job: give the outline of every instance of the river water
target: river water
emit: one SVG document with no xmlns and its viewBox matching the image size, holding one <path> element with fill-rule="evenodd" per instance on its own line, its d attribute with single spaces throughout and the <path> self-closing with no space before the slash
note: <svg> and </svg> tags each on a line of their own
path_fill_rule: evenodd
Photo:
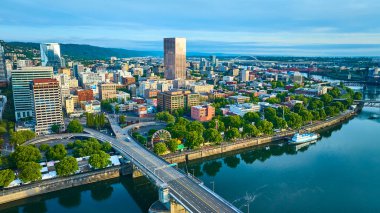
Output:
<svg viewBox="0 0 380 213">
<path fill-rule="evenodd" d="M 358 116 L 343 124 L 321 132 L 323 138 L 316 143 L 298 150 L 284 144 L 272 144 L 268 146 L 246 150 L 180 166 L 197 176 L 210 188 L 214 188 L 217 193 L 246 212 L 261 212 L 380 212 L 380 119 L 369 119 L 374 114 L 380 115 L 380 108 L 365 108 Z M 147 212 L 151 203 L 157 200 L 157 193 L 149 182 L 143 178 L 135 180 L 127 177 L 60 191 L 0 206 L 0 212 L 81 212 Z M 364 96 L 369 99 L 380 99 L 380 88 L 369 87 Z"/>
</svg>

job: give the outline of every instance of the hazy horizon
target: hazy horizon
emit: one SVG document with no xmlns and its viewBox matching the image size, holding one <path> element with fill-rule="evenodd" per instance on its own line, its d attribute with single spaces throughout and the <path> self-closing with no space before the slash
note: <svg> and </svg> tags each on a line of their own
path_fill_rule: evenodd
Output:
<svg viewBox="0 0 380 213">
<path fill-rule="evenodd" d="M 158 2 L 151 0 L 129 1 L 115 0 L 108 4 L 100 0 L 64 1 L 59 0 L 52 2 L 45 0 L 36 0 L 32 2 L 27 0 L 3 0 L 0 9 L 0 39 L 11 41 L 71 43 L 146 51 L 162 51 L 162 38 L 167 37 L 187 37 L 189 52 L 261 55 L 308 56 L 380 56 L 380 26 L 377 22 L 380 18 L 380 2 L 373 0 L 323 0 L 318 2 L 309 0 L 270 0 L 265 2 L 257 0 L 212 0 L 208 1 L 194 0 L 163 0 Z"/>
</svg>

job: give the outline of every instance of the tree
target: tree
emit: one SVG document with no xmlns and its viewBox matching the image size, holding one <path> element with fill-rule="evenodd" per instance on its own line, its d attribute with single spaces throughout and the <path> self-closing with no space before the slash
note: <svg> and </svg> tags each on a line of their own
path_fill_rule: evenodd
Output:
<svg viewBox="0 0 380 213">
<path fill-rule="evenodd" d="M 291 128 L 295 129 L 299 129 L 302 125 L 302 117 L 296 113 L 292 112 L 287 115 L 286 114 L 286 119 L 287 125 Z"/>
<path fill-rule="evenodd" d="M 208 122 L 207 124 L 208 128 L 216 128 L 214 129 L 219 128 L 217 129 L 219 132 L 223 132 L 225 131 L 225 127 L 224 123 L 220 120 L 216 118 L 214 118 L 214 119 Z"/>
<path fill-rule="evenodd" d="M 175 152 L 176 151 L 179 144 L 177 139 L 171 139 L 165 143 L 167 147 L 171 152 Z"/>
<path fill-rule="evenodd" d="M 246 112 L 248 113 L 244 114 L 243 119 L 248 123 L 252 123 L 252 122 L 256 123 L 260 121 L 261 119 L 259 113 L 255 112 Z"/>
<path fill-rule="evenodd" d="M 189 148 L 194 149 L 192 148 L 198 147 L 204 142 L 204 138 L 203 137 L 199 132 L 195 131 L 191 131 L 186 134 L 185 139 L 184 145 Z"/>
<path fill-rule="evenodd" d="M 287 127 L 287 123 L 286 122 L 283 118 L 278 117 L 274 117 L 276 118 L 272 121 L 274 128 L 279 129 L 285 129 Z"/>
<path fill-rule="evenodd" d="M 58 175 L 61 176 L 68 176 L 73 174 L 79 169 L 77 160 L 73 157 L 71 156 L 70 156 L 63 158 L 61 161 L 56 164 L 55 163 L 55 168 Z"/>
<path fill-rule="evenodd" d="M 51 128 L 51 130 L 52 132 L 57 134 L 60 133 L 61 125 L 59 124 L 53 124 Z"/>
<path fill-rule="evenodd" d="M 27 141 L 32 139 L 35 138 L 36 134 L 33 132 L 29 130 L 19 130 L 21 131 L 13 132 L 11 134 L 10 142 L 15 145 L 20 145 Z"/>
<path fill-rule="evenodd" d="M 67 154 L 67 152 L 64 145 L 62 144 L 57 144 L 52 147 L 49 148 L 46 153 L 46 156 L 48 160 L 60 160 L 64 158 Z"/>
<path fill-rule="evenodd" d="M 40 152 L 36 147 L 30 145 L 26 146 L 17 146 L 15 152 L 11 154 L 11 157 L 16 164 L 17 165 L 18 165 L 23 162 L 36 162 L 40 161 L 42 157 Z"/>
<path fill-rule="evenodd" d="M 263 120 L 257 123 L 257 125 L 258 129 L 265 134 L 269 135 L 273 133 L 273 124 L 270 122 L 266 120 Z"/>
<path fill-rule="evenodd" d="M 95 154 L 90 155 L 89 162 L 90 165 L 96 169 L 104 168 L 108 166 L 111 163 L 109 159 L 110 159 L 110 156 L 106 153 L 104 151 L 100 151 Z"/>
<path fill-rule="evenodd" d="M 308 108 L 309 110 L 313 110 L 322 109 L 324 105 L 323 102 L 323 101 L 316 99 L 312 99 L 309 103 Z"/>
<path fill-rule="evenodd" d="M 0 170 L 0 187 L 7 187 L 15 178 L 15 176 L 14 171 L 13 171 L 9 169 L 4 169 L 6 170 Z"/>
<path fill-rule="evenodd" d="M 191 122 L 189 120 L 182 117 L 180 117 L 176 120 L 176 124 L 186 126 Z"/>
<path fill-rule="evenodd" d="M 234 127 L 230 129 L 225 132 L 225 136 L 226 140 L 233 140 L 239 137 L 240 137 L 240 133 L 238 129 Z"/>
<path fill-rule="evenodd" d="M 45 152 L 49 150 L 50 148 L 51 147 L 47 144 L 42 144 L 39 146 L 39 150 L 43 152 Z"/>
<path fill-rule="evenodd" d="M 222 142 L 223 139 L 221 135 L 217 130 L 213 128 L 208 128 L 210 129 L 205 130 L 203 134 L 204 140 L 210 142 L 214 143 L 218 143 Z"/>
<path fill-rule="evenodd" d="M 102 148 L 102 144 L 100 142 L 93 138 L 89 138 L 88 140 L 84 141 L 82 141 L 78 140 L 74 142 L 74 156 L 79 157 L 90 156 L 90 155 L 98 153 Z"/>
<path fill-rule="evenodd" d="M 264 115 L 265 119 L 267 119 L 269 121 L 273 122 L 277 116 L 277 113 L 275 109 L 270 107 L 268 109 L 267 107 L 264 111 Z"/>
<path fill-rule="evenodd" d="M 197 121 L 194 121 L 190 123 L 187 126 L 187 130 L 190 131 L 196 131 L 200 133 L 198 134 L 203 134 L 203 132 L 205 129 L 201 122 Z"/>
<path fill-rule="evenodd" d="M 305 109 L 303 105 L 300 103 L 296 103 L 293 108 L 292 110 L 296 113 L 298 113 L 302 110 Z"/>
<path fill-rule="evenodd" d="M 1 126 L 0 127 L 0 136 L 2 136 L 7 133 L 7 131 L 5 127 Z"/>
<path fill-rule="evenodd" d="M 324 109 L 320 109 L 319 111 L 319 115 L 320 119 L 326 119 L 327 116 L 325 110 Z"/>
<path fill-rule="evenodd" d="M 362 100 L 363 98 L 363 96 L 361 92 L 355 92 L 353 96 L 353 99 L 356 100 Z"/>
<path fill-rule="evenodd" d="M 160 142 L 154 144 L 154 149 L 153 149 L 156 154 L 161 155 L 165 153 L 166 151 L 167 153 L 167 148 L 165 144 L 166 143 Z"/>
<path fill-rule="evenodd" d="M 325 107 L 325 112 L 327 116 L 334 116 L 338 114 L 339 114 L 339 109 L 337 107 L 333 106 L 327 106 L 329 107 Z"/>
<path fill-rule="evenodd" d="M 126 116 L 124 115 L 120 115 L 119 118 L 119 123 L 121 124 L 125 124 L 126 122 Z"/>
<path fill-rule="evenodd" d="M 313 116 L 311 112 L 305 109 L 301 109 L 303 110 L 300 110 L 298 114 L 302 117 L 303 122 L 306 123 L 310 122 L 313 118 Z"/>
<path fill-rule="evenodd" d="M 39 164 L 35 162 L 23 162 L 18 166 L 19 172 L 18 177 L 25 183 L 32 181 L 42 180 L 41 179 L 42 177 L 41 172 L 42 166 Z"/>
<path fill-rule="evenodd" d="M 264 101 L 267 102 L 271 104 L 277 104 L 281 103 L 281 100 L 280 99 L 276 97 L 271 97 L 273 98 L 269 98 Z"/>
<path fill-rule="evenodd" d="M 79 120 L 75 119 L 71 121 L 70 122 L 68 125 L 67 130 L 69 133 L 82 133 L 83 131 L 83 127 Z"/>
<path fill-rule="evenodd" d="M 175 121 L 175 117 L 168 112 L 166 111 L 157 113 L 156 114 L 155 118 L 158 120 L 169 123 L 174 123 Z"/>
<path fill-rule="evenodd" d="M 102 143 L 102 145 L 101 150 L 107 153 L 108 152 L 112 151 L 112 146 L 109 142 L 106 142 Z"/>
<path fill-rule="evenodd" d="M 257 127 L 251 124 L 248 124 L 244 125 L 243 129 L 243 133 L 245 136 L 254 137 L 258 136 L 260 133 L 259 129 L 257 129 Z"/>
<path fill-rule="evenodd" d="M 332 102 L 334 98 L 329 94 L 324 94 L 320 96 L 321 102 L 322 100 L 325 106 L 326 106 L 330 104 Z"/>
<path fill-rule="evenodd" d="M 242 126 L 243 122 L 243 121 L 240 116 L 236 115 L 232 116 L 223 117 L 223 121 L 225 125 L 226 128 L 232 128 L 230 127 L 240 128 Z"/>
<path fill-rule="evenodd" d="M 340 97 L 341 93 L 340 89 L 336 87 L 333 88 L 333 89 L 329 91 L 329 93 L 333 98 L 337 98 Z"/>
</svg>

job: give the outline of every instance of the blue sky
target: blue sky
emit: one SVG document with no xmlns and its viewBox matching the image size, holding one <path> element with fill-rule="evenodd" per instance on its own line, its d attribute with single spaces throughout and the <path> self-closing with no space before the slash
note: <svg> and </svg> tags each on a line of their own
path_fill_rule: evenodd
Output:
<svg viewBox="0 0 380 213">
<path fill-rule="evenodd" d="M 11 41 L 53 42 L 89 44 L 107 47 L 116 47 L 139 50 L 162 50 L 162 37 L 186 37 L 188 41 L 188 51 L 197 52 L 210 52 L 258 55 L 339 56 L 380 56 L 380 0 L 374 0 L 141 0 L 135 1 L 127 0 L 0 0 L 0 39 Z"/>
</svg>

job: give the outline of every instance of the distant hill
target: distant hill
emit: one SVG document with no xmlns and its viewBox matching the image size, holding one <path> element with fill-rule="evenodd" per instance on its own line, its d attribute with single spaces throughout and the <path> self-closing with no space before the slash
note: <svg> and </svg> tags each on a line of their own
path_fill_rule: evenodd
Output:
<svg viewBox="0 0 380 213">
<path fill-rule="evenodd" d="M 164 54 L 159 51 L 142 51 L 130 50 L 119 48 L 107 48 L 94 46 L 90 45 L 74 44 L 61 44 L 61 54 L 71 59 L 76 60 L 83 60 L 104 59 L 108 59 L 113 56 L 120 58 L 134 57 L 155 56 L 161 56 Z M 35 50 L 39 51 L 40 47 L 40 43 L 24 42 L 6 42 L 7 49 L 11 51 L 13 49 Z"/>
</svg>

